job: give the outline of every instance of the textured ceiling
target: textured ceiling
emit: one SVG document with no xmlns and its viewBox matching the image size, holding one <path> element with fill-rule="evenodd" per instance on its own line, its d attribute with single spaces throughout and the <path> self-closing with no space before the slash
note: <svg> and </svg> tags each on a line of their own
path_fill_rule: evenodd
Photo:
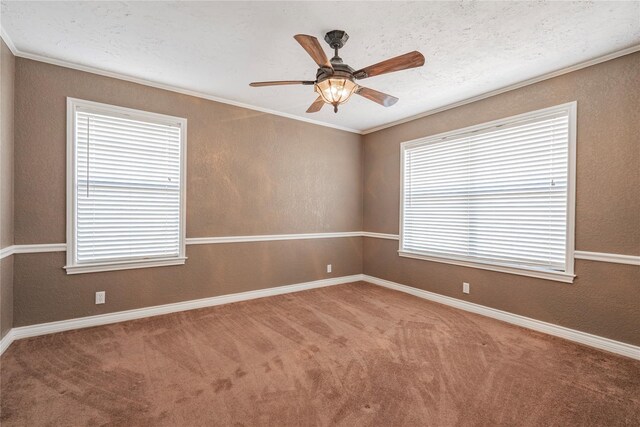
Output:
<svg viewBox="0 0 640 427">
<path fill-rule="evenodd" d="M 51 58 L 200 92 L 226 99 L 358 130 L 365 130 L 443 106 L 640 43 L 640 2 L 411 2 L 293 2 L 30 2 L 2 1 L 2 28 L 19 52 Z M 333 29 L 345 29 L 351 37 L 340 53 L 346 63 L 358 68 L 413 50 L 420 50 L 427 59 L 424 67 L 360 81 L 364 85 L 397 96 L 401 101 L 387 109 L 355 95 L 336 115 L 326 106 L 320 113 L 309 115 L 304 112 L 315 97 L 311 86 L 287 86 L 264 88 L 249 88 L 248 83 L 255 80 L 314 79 L 316 66 L 292 37 L 298 33 L 312 34 L 322 40 L 324 33 Z"/>
</svg>

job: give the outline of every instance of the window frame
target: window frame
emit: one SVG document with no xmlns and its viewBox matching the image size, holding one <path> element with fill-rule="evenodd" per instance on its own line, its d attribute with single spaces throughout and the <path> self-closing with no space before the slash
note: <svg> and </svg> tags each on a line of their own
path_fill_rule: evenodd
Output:
<svg viewBox="0 0 640 427">
<path fill-rule="evenodd" d="M 399 249 L 398 256 L 475 268 L 570 283 L 574 281 L 575 227 L 576 168 L 577 101 L 558 105 L 500 119 L 408 141 L 401 143 L 400 152 Z M 404 250 L 404 214 L 405 188 L 404 177 L 405 155 L 407 150 L 412 147 L 436 143 L 448 138 L 457 137 L 470 133 L 489 129 L 550 114 L 564 112 L 568 114 L 569 124 L 568 135 L 567 198 L 565 261 L 565 272 L 557 271 L 520 265 L 507 262 L 498 262 L 484 261 L 468 257 L 446 256 L 437 256 L 430 254 Z"/>
<path fill-rule="evenodd" d="M 64 268 L 67 274 L 87 273 L 177 265 L 183 265 L 186 260 L 186 200 L 187 136 L 187 119 L 183 118 L 80 99 L 67 97 L 67 164 L 66 241 L 67 260 Z M 77 111 L 81 111 L 174 126 L 178 126 L 180 130 L 180 187 L 179 252 L 177 256 L 163 257 L 155 257 L 144 259 L 126 259 L 114 261 L 107 261 L 78 263 L 76 254 L 77 190 L 78 174 L 76 160 L 76 132 L 75 119 Z"/>
</svg>

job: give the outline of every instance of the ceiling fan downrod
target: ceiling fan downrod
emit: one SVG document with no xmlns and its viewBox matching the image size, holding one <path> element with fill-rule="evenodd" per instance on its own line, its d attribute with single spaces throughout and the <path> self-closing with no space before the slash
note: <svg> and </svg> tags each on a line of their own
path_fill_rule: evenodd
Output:
<svg viewBox="0 0 640 427">
<path fill-rule="evenodd" d="M 349 38 L 348 34 L 342 30 L 333 30 L 326 33 L 324 39 L 334 51 L 334 57 L 329 62 L 334 63 L 340 64 L 343 62 L 339 55 L 339 49 L 342 48 Z"/>
</svg>

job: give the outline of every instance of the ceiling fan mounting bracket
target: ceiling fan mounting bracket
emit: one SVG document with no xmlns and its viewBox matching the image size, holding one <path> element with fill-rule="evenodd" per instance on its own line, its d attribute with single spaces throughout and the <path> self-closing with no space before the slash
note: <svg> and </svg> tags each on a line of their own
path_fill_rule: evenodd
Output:
<svg viewBox="0 0 640 427">
<path fill-rule="evenodd" d="M 342 48 L 349 38 L 348 34 L 342 30 L 333 30 L 326 33 L 324 39 L 329 45 L 333 49 L 338 49 Z"/>
</svg>

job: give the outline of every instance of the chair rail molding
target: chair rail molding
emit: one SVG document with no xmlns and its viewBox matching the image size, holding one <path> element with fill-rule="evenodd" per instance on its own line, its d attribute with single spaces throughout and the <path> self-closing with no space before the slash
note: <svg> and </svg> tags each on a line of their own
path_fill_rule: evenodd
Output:
<svg viewBox="0 0 640 427">
<path fill-rule="evenodd" d="M 242 243 L 289 240 L 323 239 L 330 238 L 363 237 L 390 240 L 399 240 L 399 235 L 395 234 L 361 231 L 349 231 L 347 232 L 333 232 L 286 234 L 238 236 L 202 237 L 186 238 L 186 245 Z M 48 243 L 46 244 L 17 244 L 0 249 L 0 259 L 16 254 L 56 252 L 66 252 L 66 243 Z M 640 265 L 640 256 L 575 250 L 574 259 L 587 260 L 621 264 Z"/>
<path fill-rule="evenodd" d="M 574 256 L 577 259 L 597 261 L 604 262 L 624 264 L 636 265 L 640 266 L 640 256 L 627 255 L 607 253 L 594 252 L 582 251 L 575 251 Z"/>
</svg>

